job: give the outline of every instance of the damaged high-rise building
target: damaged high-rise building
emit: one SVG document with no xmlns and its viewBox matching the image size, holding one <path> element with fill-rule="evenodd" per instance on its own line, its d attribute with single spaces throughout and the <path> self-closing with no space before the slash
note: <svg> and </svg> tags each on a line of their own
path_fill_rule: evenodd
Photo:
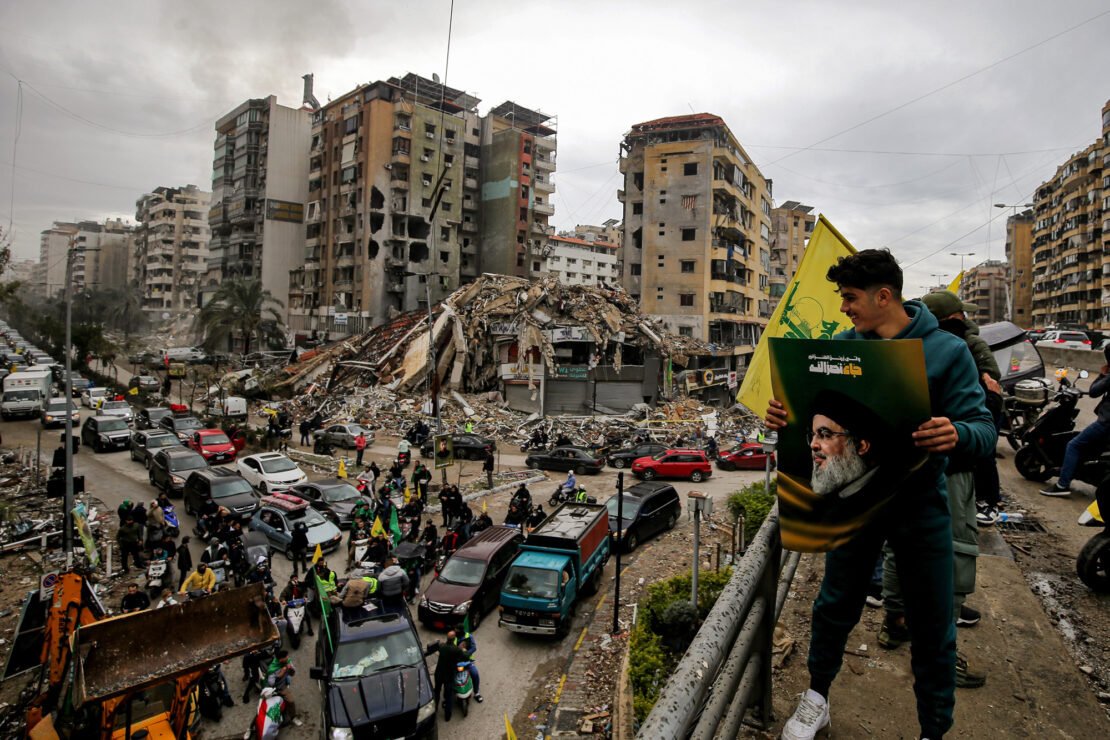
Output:
<svg viewBox="0 0 1110 740">
<path fill-rule="evenodd" d="M 549 235 L 556 132 L 547 115 L 506 102 L 482 116 L 478 112 L 479 98 L 413 74 L 363 85 L 333 100 L 313 114 L 308 160 L 308 191 L 303 265 L 289 272 L 290 324 L 296 332 L 316 331 L 337 336 L 358 332 L 389 320 L 398 313 L 427 307 L 428 296 L 434 304 L 483 272 L 529 275 L 528 249 Z"/>
<path fill-rule="evenodd" d="M 752 352 L 770 313 L 769 292 L 772 182 L 757 169 L 720 117 L 706 113 L 663 118 L 634 125 L 622 141 L 620 167 L 625 182 L 617 197 L 624 204 L 623 285 L 637 299 L 644 313 L 660 318 L 671 331 L 706 341 L 739 357 Z"/>
</svg>

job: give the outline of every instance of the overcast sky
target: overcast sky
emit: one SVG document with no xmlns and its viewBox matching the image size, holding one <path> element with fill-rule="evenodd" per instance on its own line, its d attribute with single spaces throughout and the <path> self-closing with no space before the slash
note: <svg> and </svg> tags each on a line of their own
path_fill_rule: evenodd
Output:
<svg viewBox="0 0 1110 740">
<path fill-rule="evenodd" d="M 775 204 L 797 199 L 824 214 L 858 248 L 889 245 L 907 270 L 907 295 L 956 276 L 961 260 L 949 252 L 974 252 L 965 265 L 1003 256 L 1005 213 L 992 203 L 1024 204 L 1065 158 L 1100 137 L 1100 109 L 1110 97 L 1110 10 L 1104 0 L 882 3 L 821 1 L 784 3 L 686 2 L 485 2 L 457 0 L 449 69 L 445 69 L 450 1 L 364 2 L 268 0 L 264 2 L 42 2 L 4 2 L 0 19 L 0 225 L 14 220 L 14 256 L 38 258 L 39 233 L 55 220 L 133 216 L 136 197 L 157 186 L 210 185 L 214 121 L 244 99 L 275 94 L 283 105 L 301 104 L 301 75 L 312 71 L 321 102 L 363 83 L 409 72 L 434 74 L 482 99 L 481 113 L 507 99 L 558 116 L 559 151 L 554 222 L 559 229 L 619 217 L 617 156 L 620 138 L 635 122 L 696 111 L 719 114 L 774 186 Z"/>
</svg>

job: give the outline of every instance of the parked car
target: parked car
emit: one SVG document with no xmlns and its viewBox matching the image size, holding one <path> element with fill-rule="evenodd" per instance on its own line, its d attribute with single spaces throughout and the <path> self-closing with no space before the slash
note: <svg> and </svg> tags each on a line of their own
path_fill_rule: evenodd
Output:
<svg viewBox="0 0 1110 740">
<path fill-rule="evenodd" d="M 712 466 L 703 451 L 694 449 L 669 449 L 652 457 L 640 458 L 633 463 L 632 471 L 637 477 L 649 480 L 659 477 L 688 478 L 693 482 L 698 482 L 712 476 Z"/>
<path fill-rule="evenodd" d="M 675 487 L 670 484 L 652 481 L 636 483 L 624 492 L 623 501 L 619 502 L 616 494 L 609 498 L 606 502 L 613 545 L 623 547 L 627 553 L 635 549 L 637 545 L 657 533 L 673 528 L 681 516 L 681 502 Z M 618 508 L 622 519 L 618 525 Z"/>
<path fill-rule="evenodd" d="M 130 438 L 130 430 L 126 422 L 118 417 L 90 416 L 85 421 L 81 430 L 81 442 L 87 446 L 91 446 L 96 452 L 124 450 L 128 447 Z"/>
<path fill-rule="evenodd" d="M 180 447 L 180 441 L 176 435 L 166 430 L 158 429 L 150 430 L 136 430 L 131 434 L 130 443 L 130 456 L 133 461 L 142 462 L 148 470 L 151 464 L 151 459 L 154 453 L 161 449 L 169 447 Z"/>
<path fill-rule="evenodd" d="M 287 491 L 291 486 L 307 481 L 307 476 L 292 460 L 280 453 L 269 452 L 252 455 L 238 460 L 236 466 L 239 471 L 251 484 L 254 488 L 264 495 L 274 491 Z"/>
<path fill-rule="evenodd" d="M 193 432 L 189 438 L 186 446 L 198 452 L 210 463 L 216 463 L 234 460 L 241 447 L 237 447 L 223 431 L 218 429 L 202 429 Z"/>
<path fill-rule="evenodd" d="M 162 419 L 174 415 L 170 409 L 162 407 L 154 407 L 152 408 L 140 408 L 135 415 L 135 427 L 138 429 L 148 429 L 161 428 L 160 423 Z"/>
<path fill-rule="evenodd" d="M 421 642 L 407 613 L 399 614 L 376 608 L 352 620 L 343 609 L 331 610 L 326 627 L 319 626 L 314 666 L 310 667 L 309 677 L 320 682 L 323 703 L 321 736 L 328 738 L 365 738 L 390 737 L 428 740 L 436 738 L 436 704 Z"/>
<path fill-rule="evenodd" d="M 647 443 L 616 450 L 609 453 L 606 457 L 607 464 L 615 468 L 620 469 L 630 465 L 637 459 L 644 457 L 650 457 L 666 450 L 666 446 L 661 444 Z"/>
<path fill-rule="evenodd" d="M 763 446 L 759 443 L 745 442 L 730 450 L 720 450 L 716 458 L 716 463 L 718 468 L 725 471 L 731 471 L 739 469 L 752 469 L 765 470 L 767 456 L 763 451 Z M 775 470 L 776 464 L 775 455 L 771 452 L 771 469 Z"/>
<path fill-rule="evenodd" d="M 484 458 L 487 448 L 496 452 L 496 444 L 494 440 L 474 434 L 451 434 L 455 458 L 476 460 Z M 420 445 L 420 453 L 423 458 L 429 458 L 433 455 L 432 448 L 435 439 L 432 435 Z"/>
<path fill-rule="evenodd" d="M 105 416 L 112 416 L 124 419 L 124 421 L 130 424 L 133 419 L 133 409 L 126 401 L 104 400 L 100 402 L 99 410 L 99 414 Z"/>
<path fill-rule="evenodd" d="M 207 467 L 207 463 L 198 452 L 177 446 L 160 449 L 152 455 L 149 471 L 149 482 L 172 497 L 182 495 L 186 479 L 192 471 Z"/>
<path fill-rule="evenodd" d="M 143 392 L 158 392 L 161 388 L 161 382 L 155 377 L 147 375 L 132 376 L 128 384 L 129 389 L 138 389 Z"/>
<path fill-rule="evenodd" d="M 1034 342 L 1037 347 L 1051 347 L 1071 349 L 1091 349 L 1092 345 L 1091 341 L 1085 333 L 1075 331 L 1053 330 L 1045 333 L 1039 340 Z"/>
<path fill-rule="evenodd" d="M 104 387 L 87 387 L 81 392 L 80 397 L 82 406 L 90 408 L 98 408 L 99 404 L 107 397 L 108 389 Z"/>
<path fill-rule="evenodd" d="M 326 443 L 353 450 L 355 446 L 355 440 L 360 432 L 364 434 L 368 445 L 374 443 L 376 433 L 357 424 L 332 424 L 313 433 L 313 441 L 322 437 Z"/>
<path fill-rule="evenodd" d="M 162 417 L 159 421 L 160 427 L 176 434 L 183 444 L 187 443 L 193 432 L 204 428 L 204 424 L 194 417 L 187 415 L 178 416 L 172 414 Z"/>
<path fill-rule="evenodd" d="M 601 460 L 592 456 L 584 450 L 574 447 L 559 447 L 549 451 L 531 452 L 524 461 L 529 468 L 559 471 L 573 471 L 577 474 L 589 473 L 594 474 L 600 473 L 605 464 Z"/>
<path fill-rule="evenodd" d="M 349 529 L 353 523 L 353 513 L 357 500 L 366 499 L 349 481 L 337 478 L 327 478 L 319 480 L 303 483 L 291 487 L 291 493 L 309 502 L 311 506 L 327 516 L 342 529 Z"/>
<path fill-rule="evenodd" d="M 472 632 L 477 628 L 484 615 L 498 603 L 502 583 L 524 537 L 518 527 L 494 526 L 481 532 L 463 545 L 449 558 L 443 568 L 427 588 L 419 601 L 418 614 L 420 621 L 428 626 L 439 629 L 449 629 L 460 623 L 469 615 L 469 627 Z"/>
<path fill-rule="evenodd" d="M 41 416 L 40 420 L 43 427 L 46 428 L 65 425 L 65 419 L 67 403 L 67 399 L 64 396 L 60 397 L 54 397 L 47 400 L 41 412 Z M 80 422 L 80 415 L 79 406 L 75 403 L 70 401 L 72 425 L 78 425 Z"/>
<path fill-rule="evenodd" d="M 227 509 L 236 517 L 250 518 L 259 508 L 259 498 L 248 481 L 232 468 L 221 466 L 197 469 L 189 474 L 185 481 L 183 492 L 183 503 L 186 513 L 196 516 L 207 498 L 211 496 L 215 503 Z"/>
<path fill-rule="evenodd" d="M 312 554 L 318 544 L 323 554 L 338 549 L 342 535 L 337 527 L 302 499 L 294 495 L 278 493 L 271 495 L 265 495 L 261 498 L 260 507 L 251 520 L 249 526 L 251 530 L 265 533 L 273 552 L 282 552 L 291 559 L 290 545 L 292 528 L 298 522 L 306 523 L 309 546 L 307 551 Z"/>
</svg>

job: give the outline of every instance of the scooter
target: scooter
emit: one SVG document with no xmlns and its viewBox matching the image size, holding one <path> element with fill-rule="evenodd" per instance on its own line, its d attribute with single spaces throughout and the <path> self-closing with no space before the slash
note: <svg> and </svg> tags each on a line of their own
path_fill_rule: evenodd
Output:
<svg viewBox="0 0 1110 740">
<path fill-rule="evenodd" d="M 1077 572 L 1080 579 L 1092 590 L 1102 593 L 1110 593 L 1110 524 L 1102 512 L 1110 512 L 1110 476 L 1097 487 L 1096 498 L 1080 516 L 1077 523 L 1082 526 L 1101 527 L 1102 531 L 1095 534 L 1082 548 L 1077 559 Z"/>
<path fill-rule="evenodd" d="M 146 572 L 146 587 L 148 592 L 152 599 L 157 597 L 163 589 L 163 585 L 167 568 L 167 562 L 163 560 L 149 559 Z"/>
<path fill-rule="evenodd" d="M 463 661 L 457 663 L 454 685 L 455 694 L 454 701 L 458 706 L 464 718 L 468 715 L 470 698 L 474 695 L 473 681 L 469 669 L 473 661 Z"/>
<path fill-rule="evenodd" d="M 568 491 L 560 484 L 549 498 L 549 506 L 554 507 L 566 502 L 575 501 L 579 493 L 583 493 L 587 490 L 581 486 L 576 486 L 572 491 Z M 596 503 L 596 498 L 587 496 L 587 503 Z"/>
<path fill-rule="evenodd" d="M 405 452 L 398 452 L 397 459 L 403 469 L 408 467 L 411 459 L 411 451 L 407 451 Z"/>
<path fill-rule="evenodd" d="M 165 523 L 166 531 L 175 539 L 180 535 L 180 527 L 174 504 L 166 504 L 162 506 Z"/>
<path fill-rule="evenodd" d="M 1032 481 L 1043 482 L 1060 471 L 1067 444 L 1080 433 L 1075 430 L 1075 419 L 1078 414 L 1077 401 L 1083 393 L 1069 382 L 1066 377 L 1062 377 L 1052 402 L 1048 404 L 1022 438 L 1022 445 L 1015 454 L 1014 463 L 1019 474 Z M 1110 471 L 1110 453 L 1104 451 L 1081 462 L 1076 471 L 1075 478 L 1097 486 Z M 1080 371 L 1080 378 L 1089 377 L 1087 371 Z"/>
<path fill-rule="evenodd" d="M 532 509 L 532 504 L 525 504 L 522 500 L 514 498 L 510 503 L 509 508 L 504 523 L 505 525 L 519 527 L 526 523 L 531 515 Z"/>
<path fill-rule="evenodd" d="M 299 647 L 302 634 L 306 629 L 305 618 L 306 614 L 307 600 L 302 598 L 286 602 L 285 608 L 286 632 L 289 636 L 291 648 L 296 651 Z"/>
</svg>

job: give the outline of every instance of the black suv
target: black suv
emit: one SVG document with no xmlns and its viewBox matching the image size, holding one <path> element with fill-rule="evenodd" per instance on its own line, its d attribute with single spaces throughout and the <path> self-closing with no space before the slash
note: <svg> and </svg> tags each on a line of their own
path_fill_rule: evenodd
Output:
<svg viewBox="0 0 1110 740">
<path fill-rule="evenodd" d="M 651 443 L 646 443 L 612 451 L 606 457 L 607 463 L 614 468 L 621 469 L 629 466 L 637 459 L 644 457 L 652 457 L 668 449 L 666 445 Z"/>
<path fill-rule="evenodd" d="M 155 407 L 153 408 L 144 408 L 136 410 L 134 424 L 137 429 L 165 429 L 159 425 L 162 419 L 173 415 L 170 409 L 162 407 Z"/>
<path fill-rule="evenodd" d="M 149 480 L 151 484 L 170 495 L 180 496 L 183 491 L 186 479 L 192 471 L 208 467 L 207 463 L 199 453 L 189 449 L 178 446 L 165 448 L 158 451 L 152 456 L 149 471 Z"/>
<path fill-rule="evenodd" d="M 204 424 L 194 417 L 189 415 L 177 416 L 171 414 L 160 419 L 158 423 L 159 427 L 175 433 L 180 438 L 183 443 L 188 441 L 194 431 L 206 428 Z"/>
<path fill-rule="evenodd" d="M 141 429 L 133 432 L 130 441 L 130 456 L 133 461 L 142 462 L 146 468 L 150 469 L 152 456 L 160 449 L 166 448 L 181 447 L 179 438 L 170 432 L 160 429 Z"/>
<path fill-rule="evenodd" d="M 115 451 L 128 449 L 131 432 L 126 422 L 121 417 L 105 416 L 93 416 L 86 419 L 81 430 L 81 439 L 82 443 L 93 448 L 96 452 Z"/>
<path fill-rule="evenodd" d="M 316 665 L 310 669 L 310 677 L 319 680 L 323 696 L 324 737 L 437 739 L 436 710 L 430 677 L 418 636 L 407 614 L 385 613 L 376 600 L 371 600 L 369 609 L 350 610 L 340 607 L 330 613 L 327 629 L 317 629 Z"/>
<path fill-rule="evenodd" d="M 623 526 L 617 526 L 618 502 L 617 495 L 610 497 L 606 504 L 609 520 L 612 543 L 624 547 L 625 551 L 634 550 L 638 544 L 656 533 L 673 528 L 679 519 L 681 512 L 681 503 L 677 492 L 673 485 L 657 482 L 640 482 L 624 491 L 622 508 Z"/>
<path fill-rule="evenodd" d="M 195 516 L 210 495 L 216 504 L 227 509 L 235 516 L 241 518 L 250 518 L 259 507 L 259 497 L 254 491 L 249 482 L 236 471 L 226 467 L 213 467 L 200 469 L 189 474 L 184 485 L 184 508 L 186 512 Z"/>
</svg>

